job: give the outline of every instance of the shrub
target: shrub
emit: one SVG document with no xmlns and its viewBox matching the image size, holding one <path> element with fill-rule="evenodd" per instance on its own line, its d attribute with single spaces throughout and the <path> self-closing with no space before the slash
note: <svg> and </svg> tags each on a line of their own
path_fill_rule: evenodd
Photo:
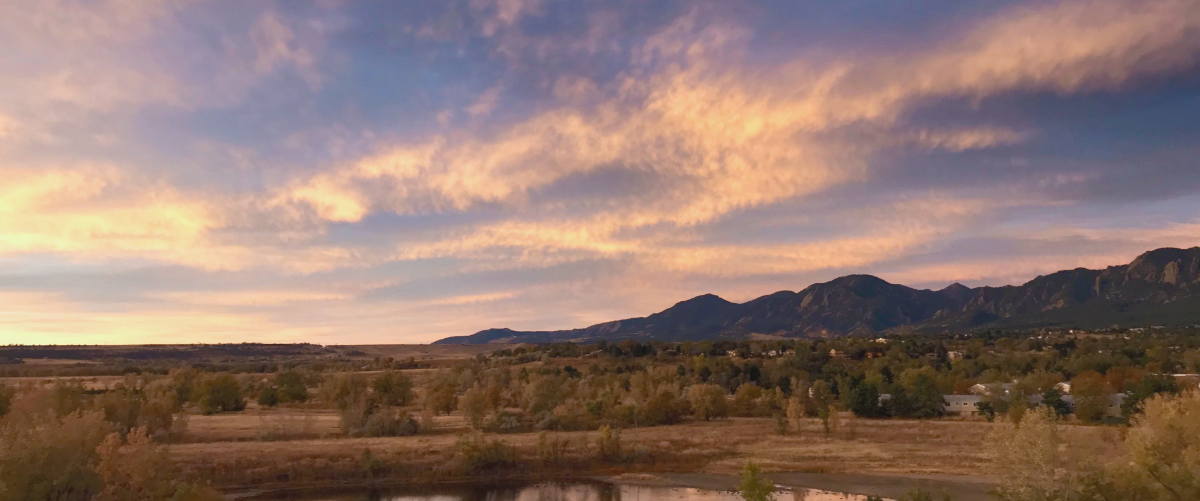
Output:
<svg viewBox="0 0 1200 501">
<path fill-rule="evenodd" d="M 746 501 L 773 501 L 775 498 L 775 488 L 774 483 L 762 475 L 761 471 L 758 465 L 751 461 L 746 461 L 743 468 L 742 476 L 738 491 L 739 495 Z"/>
<path fill-rule="evenodd" d="M 550 437 L 545 431 L 538 434 L 538 457 L 543 465 L 552 465 L 562 463 L 568 452 L 569 446 L 569 442 L 566 438 Z"/>
<path fill-rule="evenodd" d="M 618 461 L 622 459 L 623 453 L 621 442 L 621 433 L 619 429 L 614 429 L 607 425 L 599 428 L 597 443 L 597 454 L 600 459 L 610 461 Z"/>
<path fill-rule="evenodd" d="M 245 402 L 241 389 L 236 379 L 231 374 L 223 373 L 204 378 L 196 384 L 193 393 L 200 410 L 206 415 L 224 412 L 238 412 L 244 410 Z"/>
<path fill-rule="evenodd" d="M 456 442 L 455 449 L 460 468 L 466 472 L 479 472 L 499 469 L 516 465 L 517 455 L 515 448 L 499 439 L 489 440 L 479 431 L 461 436 Z"/>
<path fill-rule="evenodd" d="M 408 436 L 417 434 L 419 430 L 418 422 L 407 413 L 394 408 L 377 406 L 372 400 L 362 399 L 351 404 L 341 412 L 341 420 L 343 429 L 349 436 L 366 437 L 399 436 Z"/>
<path fill-rule="evenodd" d="M 269 408 L 277 406 L 280 402 L 279 392 L 275 387 L 268 386 L 260 390 L 257 400 L 257 402 L 260 406 Z"/>
</svg>

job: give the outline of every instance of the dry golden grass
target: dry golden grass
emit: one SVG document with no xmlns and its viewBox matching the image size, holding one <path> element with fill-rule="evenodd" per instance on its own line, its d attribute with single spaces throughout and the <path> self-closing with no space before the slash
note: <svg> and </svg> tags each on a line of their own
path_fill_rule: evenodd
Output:
<svg viewBox="0 0 1200 501">
<path fill-rule="evenodd" d="M 569 441 L 577 467 L 554 474 L 587 474 L 635 471 L 665 471 L 738 474 L 745 459 L 753 459 L 770 471 L 825 473 L 867 473 L 900 476 L 950 476 L 982 479 L 988 476 L 983 440 L 996 424 L 976 421 L 857 420 L 852 428 L 844 421 L 835 433 L 825 434 L 818 419 L 807 420 L 799 434 L 777 435 L 773 419 L 737 418 L 727 420 L 623 430 L 623 443 L 626 451 L 636 451 L 652 460 L 619 466 L 587 463 L 595 444 L 596 432 L 571 432 L 554 434 Z M 445 479 L 453 459 L 453 447 L 458 434 L 467 431 L 461 416 L 440 416 L 433 434 L 392 438 L 348 438 L 337 436 L 336 417 L 325 411 L 305 411 L 317 413 L 321 429 L 330 434 L 325 438 L 246 442 L 204 442 L 175 445 L 172 449 L 174 459 L 195 475 L 215 479 L 222 485 L 318 485 L 360 475 L 362 452 L 369 448 L 374 456 L 390 466 L 391 480 L 417 482 Z M 259 417 L 236 415 L 199 417 L 190 432 L 194 438 L 239 437 L 254 438 Z M 1086 455 L 1111 454 L 1119 440 L 1119 428 L 1065 426 L 1063 432 Z M 536 465 L 538 434 L 527 433 L 495 436 L 516 447 L 522 459 Z M 522 467 L 509 474 L 536 475 L 539 469 Z"/>
</svg>

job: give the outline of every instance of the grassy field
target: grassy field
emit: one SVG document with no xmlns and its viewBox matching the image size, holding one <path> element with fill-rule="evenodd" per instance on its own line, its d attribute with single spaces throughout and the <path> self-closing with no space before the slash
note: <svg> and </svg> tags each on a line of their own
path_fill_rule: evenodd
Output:
<svg viewBox="0 0 1200 501">
<path fill-rule="evenodd" d="M 736 418 L 678 425 L 623 430 L 622 445 L 634 459 L 615 464 L 592 461 L 597 432 L 567 432 L 550 434 L 569 443 L 567 456 L 562 465 L 548 465 L 538 462 L 538 433 L 491 435 L 515 446 L 525 465 L 512 471 L 492 472 L 497 476 L 553 476 L 662 472 L 736 475 L 746 459 L 756 460 L 769 472 L 798 472 L 814 474 L 862 474 L 914 478 L 959 478 L 972 482 L 987 482 L 990 475 L 983 447 L 984 439 L 996 424 L 979 421 L 933 420 L 842 420 L 837 431 L 826 435 L 819 419 L 806 420 L 799 434 L 776 435 L 774 420 L 757 418 Z M 193 474 L 219 480 L 225 488 L 315 486 L 368 480 L 360 460 L 367 449 L 387 470 L 370 476 L 393 482 L 420 482 L 453 480 L 454 443 L 468 428 L 460 415 L 440 416 L 433 432 L 413 437 L 377 438 L 347 438 L 339 435 L 336 417 L 330 411 L 285 409 L 219 416 L 192 416 L 185 443 L 172 446 L 172 458 Z M 1091 456 L 1111 454 L 1119 440 L 1120 429 L 1090 426 L 1064 426 L 1064 432 L 1077 446 L 1076 455 Z"/>
</svg>

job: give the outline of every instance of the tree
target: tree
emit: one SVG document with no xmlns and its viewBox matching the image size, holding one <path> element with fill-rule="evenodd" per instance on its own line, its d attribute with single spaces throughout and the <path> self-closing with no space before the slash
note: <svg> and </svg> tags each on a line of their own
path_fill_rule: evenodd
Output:
<svg viewBox="0 0 1200 501">
<path fill-rule="evenodd" d="M 741 481 L 738 491 L 744 501 L 773 501 L 775 498 L 775 488 L 774 483 L 763 475 L 759 466 L 755 463 L 747 460 L 744 464 Z"/>
<path fill-rule="evenodd" d="M 758 386 L 752 383 L 744 383 L 737 388 L 734 397 L 733 407 L 735 415 L 751 417 L 759 414 L 758 400 L 762 397 L 763 393 L 762 389 Z"/>
<path fill-rule="evenodd" d="M 30 416 L 13 416 L 24 419 L 15 420 L 11 419 L 0 429 L 0 494 L 4 499 L 29 500 L 87 501 L 103 489 L 103 481 L 93 469 L 99 459 L 96 449 L 112 431 L 102 412 L 74 413 L 60 419 L 52 413 Z"/>
<path fill-rule="evenodd" d="M 484 392 L 477 388 L 471 388 L 460 397 L 459 408 L 463 410 L 465 416 L 470 426 L 474 429 L 478 430 L 482 428 L 489 408 Z"/>
<path fill-rule="evenodd" d="M 15 394 L 15 389 L 0 383 L 0 417 L 5 416 L 11 408 L 11 404 Z"/>
<path fill-rule="evenodd" d="M 1057 416 L 1061 417 L 1069 415 L 1072 411 L 1070 403 L 1062 398 L 1062 393 L 1056 388 L 1052 387 L 1043 393 L 1042 405 L 1054 411 Z"/>
<path fill-rule="evenodd" d="M 696 418 L 706 420 L 728 417 L 729 411 L 724 389 L 719 386 L 711 384 L 691 385 L 687 391 L 688 398 Z"/>
<path fill-rule="evenodd" d="M 873 384 L 867 383 L 861 383 L 849 390 L 849 400 L 848 404 L 849 408 L 855 415 L 865 417 L 877 417 L 880 415 L 879 398 L 879 392 Z"/>
<path fill-rule="evenodd" d="M 308 401 L 308 392 L 303 375 L 298 372 L 293 370 L 279 372 L 275 377 L 275 385 L 277 389 L 277 399 L 279 403 L 302 403 Z"/>
<path fill-rule="evenodd" d="M 382 374 L 374 381 L 373 388 L 375 394 L 385 405 L 402 406 L 409 405 L 413 399 L 413 383 L 406 375 L 399 371 L 387 371 Z"/>
<path fill-rule="evenodd" d="M 1101 421 L 1105 416 L 1109 400 L 1110 393 L 1103 378 L 1099 373 L 1092 371 L 1086 371 L 1077 375 L 1072 381 L 1071 389 L 1074 396 L 1074 409 L 1076 417 L 1086 423 L 1095 423 Z"/>
<path fill-rule="evenodd" d="M 201 379 L 195 386 L 194 393 L 197 403 L 203 413 L 207 415 L 224 412 L 238 412 L 245 409 L 245 401 L 239 383 L 231 374 L 223 373 Z"/>
<path fill-rule="evenodd" d="M 360 374 L 340 374 L 327 379 L 320 387 L 320 396 L 322 400 L 343 411 L 356 402 L 366 401 L 368 385 L 366 378 Z"/>
<path fill-rule="evenodd" d="M 793 433 L 800 434 L 803 422 L 804 410 L 799 397 L 793 396 L 788 400 L 787 413 L 787 418 L 791 429 Z"/>
<path fill-rule="evenodd" d="M 817 416 L 822 409 L 826 409 L 833 403 L 834 399 L 833 395 L 828 383 L 823 380 L 815 380 L 811 386 L 811 397 L 807 400 L 806 405 L 812 406 L 806 410 L 810 416 Z"/>
<path fill-rule="evenodd" d="M 95 497 L 94 501 L 125 501 L 134 499 L 148 501 L 219 501 L 223 499 L 218 493 L 203 485 L 185 482 L 178 479 L 178 472 L 171 468 L 165 447 L 153 444 L 146 428 L 137 428 L 127 435 L 127 444 L 123 446 L 121 436 L 117 434 L 110 434 L 96 449 L 98 460 L 94 470 L 102 480 L 103 490 Z"/>
<path fill-rule="evenodd" d="M 945 411 L 945 401 L 935 381 L 927 373 L 919 373 L 913 378 L 908 389 L 912 405 L 912 416 L 921 419 L 928 419 L 942 416 Z"/>
<path fill-rule="evenodd" d="M 1071 484 L 1059 474 L 1066 466 L 1059 452 L 1062 441 L 1059 434 L 1054 413 L 1045 406 L 1027 413 L 1020 423 L 1005 423 L 1000 425 L 988 435 L 985 445 L 991 459 L 993 471 L 1002 472 L 995 493 L 1001 499 L 1007 501 L 1042 501 L 1059 500 L 1071 490 Z"/>
</svg>

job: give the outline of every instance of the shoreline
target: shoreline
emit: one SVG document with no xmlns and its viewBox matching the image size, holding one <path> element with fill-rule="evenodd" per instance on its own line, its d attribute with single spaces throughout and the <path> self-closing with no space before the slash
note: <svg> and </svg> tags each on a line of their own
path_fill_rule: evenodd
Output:
<svg viewBox="0 0 1200 501">
<path fill-rule="evenodd" d="M 599 481 L 612 484 L 648 487 L 686 488 L 716 491 L 733 492 L 737 490 L 740 479 L 736 476 L 717 473 L 691 472 L 632 472 L 615 475 L 547 476 L 522 476 L 463 478 L 432 482 L 390 481 L 378 482 L 348 482 L 337 485 L 302 485 L 255 490 L 242 490 L 223 493 L 224 499 L 231 501 L 285 499 L 290 495 L 322 494 L 373 489 L 407 489 L 418 490 L 435 489 L 439 486 L 458 486 L 482 483 L 506 484 L 531 484 L 556 481 L 571 482 Z M 954 501 L 989 501 L 993 499 L 989 493 L 993 486 L 990 480 L 980 477 L 945 475 L 887 475 L 840 473 L 821 473 L 776 471 L 765 474 L 780 488 L 787 490 L 814 489 L 840 493 L 873 496 L 895 499 L 916 488 L 935 494 L 944 492 L 950 494 Z"/>
<path fill-rule="evenodd" d="M 841 493 L 878 496 L 895 499 L 917 488 L 936 494 L 943 492 L 949 493 L 954 501 L 988 501 L 995 499 L 989 494 L 994 484 L 988 479 L 979 477 L 948 475 L 900 475 L 892 474 L 886 475 L 843 473 L 820 473 L 775 471 L 763 473 L 778 486 L 789 490 L 816 489 Z M 610 483 L 654 487 L 670 487 L 725 491 L 736 491 L 740 481 L 739 477 L 716 473 L 633 473 L 611 476 L 593 477 Z"/>
</svg>

